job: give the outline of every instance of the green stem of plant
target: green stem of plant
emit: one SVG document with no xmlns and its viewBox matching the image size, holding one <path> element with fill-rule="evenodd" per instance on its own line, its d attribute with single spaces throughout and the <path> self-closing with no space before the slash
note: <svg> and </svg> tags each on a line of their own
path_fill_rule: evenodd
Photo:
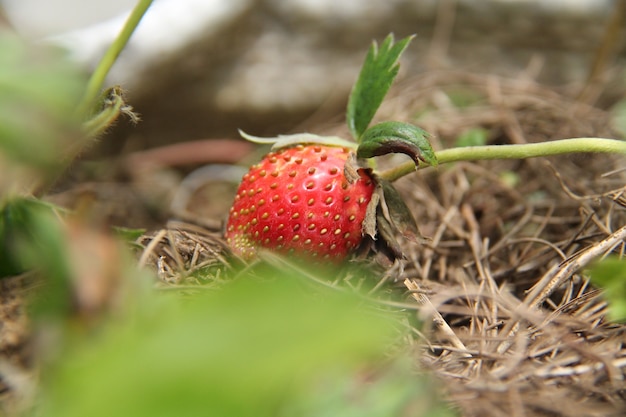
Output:
<svg viewBox="0 0 626 417">
<path fill-rule="evenodd" d="M 87 138 L 94 138 L 106 130 L 119 116 L 122 110 L 124 103 L 122 96 L 113 92 L 108 96 L 104 109 L 94 117 L 83 123 L 83 132 Z"/>
<path fill-rule="evenodd" d="M 598 138 L 575 138 L 537 143 L 506 145 L 497 145 L 453 148 L 435 152 L 439 164 L 463 161 L 502 159 L 522 159 L 574 153 L 613 153 L 626 155 L 626 141 L 621 140 Z M 379 173 L 380 177 L 389 181 L 394 181 L 419 169 L 427 167 L 429 165 L 417 166 L 411 161 Z"/>
<path fill-rule="evenodd" d="M 118 36 L 105 53 L 91 77 L 87 85 L 85 93 L 79 105 L 78 110 L 83 117 L 89 116 L 93 109 L 96 100 L 99 96 L 106 77 L 119 55 L 126 45 L 136 28 L 148 9 L 154 0 L 139 0 L 135 6 Z"/>
</svg>

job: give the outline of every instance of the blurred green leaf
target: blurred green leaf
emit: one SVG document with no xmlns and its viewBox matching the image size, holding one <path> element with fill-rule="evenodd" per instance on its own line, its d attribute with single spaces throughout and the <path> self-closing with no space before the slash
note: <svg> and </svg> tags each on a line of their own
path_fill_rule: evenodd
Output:
<svg viewBox="0 0 626 417">
<path fill-rule="evenodd" d="M 15 198 L 6 202 L 0 210 L 0 242 L 1 246 L 0 255 L 0 275 L 4 276 L 23 272 L 34 267 L 45 265 L 55 273 L 64 273 L 63 266 L 56 262 L 60 256 L 56 249 L 63 244 L 61 231 L 51 205 L 35 199 L 25 198 Z"/>
<path fill-rule="evenodd" d="M 457 147 L 480 146 L 486 145 L 488 137 L 488 133 L 485 129 L 481 128 L 471 128 L 463 132 L 457 137 L 455 145 Z"/>
<path fill-rule="evenodd" d="M 69 351 L 58 367 L 50 370 L 44 382 L 45 399 L 40 405 L 46 416 L 172 416 L 275 416 L 278 410 L 308 386 L 308 381 L 322 375 L 349 372 L 373 359 L 380 359 L 393 334 L 391 319 L 363 305 L 363 301 L 355 296 L 321 288 L 307 293 L 296 277 L 276 272 L 264 283 L 243 278 L 217 291 L 183 299 L 161 295 L 149 309 L 145 305 L 137 316 L 111 326 L 107 331 Z"/>
<path fill-rule="evenodd" d="M 287 405 L 278 416 L 321 417 L 378 417 L 399 416 L 450 417 L 456 415 L 441 400 L 437 391 L 438 387 L 427 374 L 415 372 L 409 358 L 402 357 L 396 360 L 384 370 L 364 372 L 357 376 L 351 375 L 322 381 L 304 394 L 302 398 Z"/>
<path fill-rule="evenodd" d="M 483 93 L 471 87 L 464 85 L 452 85 L 444 88 L 444 93 L 450 100 L 454 106 L 461 109 L 482 104 L 488 101 Z"/>
<path fill-rule="evenodd" d="M 6 202 L 0 210 L 0 278 L 15 275 L 30 270 L 37 270 L 44 273 L 48 280 L 45 292 L 41 292 L 41 298 L 37 304 L 38 308 L 41 312 L 60 311 L 66 311 L 69 307 L 69 268 L 65 249 L 66 245 L 65 235 L 54 211 L 54 206 L 34 199 L 22 198 L 15 198 Z"/>
<path fill-rule="evenodd" d="M 389 34 L 379 47 L 375 41 L 369 50 L 357 80 L 351 92 L 347 108 L 347 124 L 354 138 L 358 141 L 368 126 L 398 73 L 399 69 L 398 59 L 414 36 L 409 36 L 395 43 L 393 34 Z"/>
<path fill-rule="evenodd" d="M 514 188 L 518 186 L 520 184 L 521 180 L 520 176 L 517 172 L 506 170 L 505 170 L 501 172 L 498 176 L 501 182 L 506 186 L 510 188 Z"/>
<path fill-rule="evenodd" d="M 612 110 L 612 124 L 615 130 L 619 132 L 623 138 L 626 138 L 626 100 L 622 100 L 615 104 Z"/>
<path fill-rule="evenodd" d="M 0 36 L 0 169 L 5 169 L 8 162 L 18 165 L 22 164 L 45 172 L 51 169 L 55 169 L 67 161 L 69 148 L 78 140 L 79 122 L 74 116 L 75 108 L 86 83 L 86 78 L 65 56 L 62 51 L 41 45 L 32 45 L 14 36 L 4 34 Z M 7 175 L 4 171 L 0 175 Z M 4 158 L 5 164 L 1 163 Z"/>
<path fill-rule="evenodd" d="M 604 259 L 594 265 L 588 270 L 592 283 L 604 289 L 604 297 L 609 301 L 609 318 L 614 321 L 621 322 L 626 322 L 626 260 L 618 258 L 617 256 L 613 256 Z"/>
<path fill-rule="evenodd" d="M 145 234 L 146 229 L 136 229 L 121 227 L 113 227 L 114 233 L 124 241 L 128 243 L 133 243 L 139 238 Z"/>
</svg>

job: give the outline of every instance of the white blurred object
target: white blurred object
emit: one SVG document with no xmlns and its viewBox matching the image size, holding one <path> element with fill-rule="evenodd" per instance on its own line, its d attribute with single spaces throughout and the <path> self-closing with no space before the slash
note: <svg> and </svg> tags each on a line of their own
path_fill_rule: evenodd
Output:
<svg viewBox="0 0 626 417">
<path fill-rule="evenodd" d="M 132 0 L 83 1 L 75 0 L 4 0 L 7 15 L 17 30 L 25 36 L 33 38 L 42 38 L 47 41 L 67 48 L 75 60 L 87 66 L 94 66 L 99 60 L 120 31 L 136 1 Z M 116 83 L 131 83 L 151 64 L 170 53 L 175 51 L 200 36 L 210 36 L 219 31 L 243 11 L 254 0 L 159 0 L 154 2 L 142 20 L 124 52 L 111 71 L 110 78 Z M 101 18 L 111 15 L 115 16 L 104 20 Z"/>
<path fill-rule="evenodd" d="M 87 27 L 125 12 L 131 9 L 135 3 L 135 0 L 17 0 L 2 0 L 1 3 L 4 8 L 9 19 L 23 36 L 35 39 L 61 34 L 73 30 Z"/>
</svg>

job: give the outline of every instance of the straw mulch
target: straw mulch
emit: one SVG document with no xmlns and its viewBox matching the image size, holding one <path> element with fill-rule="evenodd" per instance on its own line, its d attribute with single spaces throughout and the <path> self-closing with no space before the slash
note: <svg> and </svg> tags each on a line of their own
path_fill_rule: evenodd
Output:
<svg viewBox="0 0 626 417">
<path fill-rule="evenodd" d="M 416 360 L 438 378 L 448 399 L 465 416 L 617 416 L 626 414 L 626 326 L 607 321 L 607 305 L 600 291 L 590 284 L 584 270 L 590 263 L 611 253 L 624 256 L 626 241 L 626 163 L 619 156 L 577 155 L 524 160 L 467 162 L 425 170 L 400 179 L 396 184 L 410 206 L 428 243 L 421 245 L 404 241 L 407 258 L 382 271 L 372 293 L 386 299 L 390 291 L 417 311 L 425 326 L 416 330 L 413 344 L 420 347 Z M 617 137 L 610 127 L 610 115 L 601 109 L 575 101 L 570 94 L 554 91 L 529 81 L 451 72 L 434 72 L 401 83 L 379 111 L 378 118 L 415 122 L 432 134 L 435 149 L 454 146 L 457 137 L 472 128 L 483 128 L 489 144 L 537 142 L 572 137 Z M 142 263 L 154 265 L 163 285 L 184 287 L 219 283 L 233 266 L 219 234 L 179 224 L 143 238 Z M 323 133 L 346 135 L 345 128 L 330 125 Z M 334 285 L 346 285 L 346 277 L 340 277 Z"/>
</svg>

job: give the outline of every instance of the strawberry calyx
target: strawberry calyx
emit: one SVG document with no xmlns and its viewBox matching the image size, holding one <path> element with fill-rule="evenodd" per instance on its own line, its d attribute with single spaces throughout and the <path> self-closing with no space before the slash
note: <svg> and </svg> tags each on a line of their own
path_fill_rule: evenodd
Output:
<svg viewBox="0 0 626 417">
<path fill-rule="evenodd" d="M 410 210 L 394 186 L 389 182 L 373 174 L 376 187 L 367 209 L 362 229 L 363 235 L 368 237 L 369 247 L 374 253 L 383 255 L 390 261 L 397 259 L 404 259 L 405 257 L 397 237 L 401 236 L 409 241 L 422 244 L 429 241 L 421 235 L 416 221 Z"/>
</svg>

